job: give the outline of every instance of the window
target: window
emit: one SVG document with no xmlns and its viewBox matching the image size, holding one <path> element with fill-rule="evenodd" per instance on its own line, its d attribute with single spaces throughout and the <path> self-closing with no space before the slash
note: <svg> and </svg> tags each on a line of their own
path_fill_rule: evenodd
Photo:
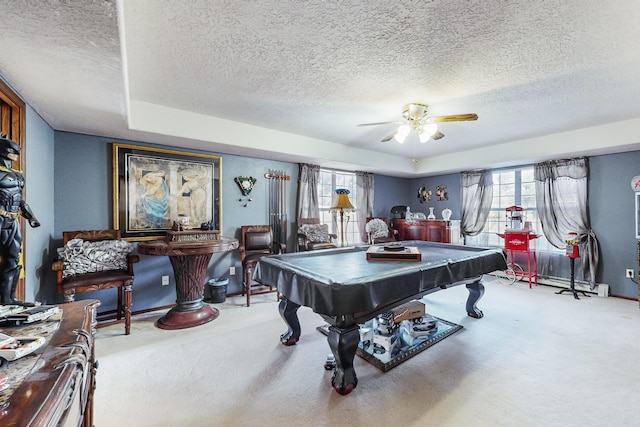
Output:
<svg viewBox="0 0 640 427">
<path fill-rule="evenodd" d="M 490 212 L 483 230 L 478 236 L 466 236 L 466 243 L 470 245 L 504 247 L 504 241 L 497 233 L 503 233 L 508 224 L 506 208 L 515 205 L 523 207 L 523 222 L 530 222 L 532 230 L 540 236 L 534 242 L 537 251 L 563 252 L 565 250 L 556 248 L 548 242 L 542 233 L 542 227 L 537 213 L 534 174 L 534 168 L 531 166 L 522 168 L 496 171 L 493 172 L 493 198 Z"/>
<path fill-rule="evenodd" d="M 318 201 L 320 213 L 320 222 L 329 225 L 330 233 L 335 233 L 338 237 L 338 243 L 340 240 L 340 213 L 328 211 L 332 204 L 334 192 L 335 188 L 344 188 L 350 191 L 349 199 L 357 211 L 356 199 L 356 177 L 355 173 L 349 172 L 344 172 L 327 169 L 321 169 L 318 184 Z M 354 211 L 345 213 L 345 244 L 357 244 L 361 243 L 360 234 L 358 230 L 357 216 Z"/>
</svg>

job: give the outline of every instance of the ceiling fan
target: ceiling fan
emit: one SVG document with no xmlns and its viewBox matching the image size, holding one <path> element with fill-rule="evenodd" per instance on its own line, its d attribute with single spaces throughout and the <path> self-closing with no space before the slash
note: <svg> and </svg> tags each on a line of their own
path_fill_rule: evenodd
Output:
<svg viewBox="0 0 640 427">
<path fill-rule="evenodd" d="M 437 140 L 443 138 L 444 134 L 438 131 L 437 123 L 461 121 L 474 121 L 478 119 L 478 115 L 474 113 L 468 114 L 461 114 L 441 116 L 427 116 L 428 108 L 428 104 L 418 103 L 409 103 L 404 106 L 402 114 L 404 121 L 395 121 L 359 124 L 358 126 L 371 126 L 389 124 L 399 124 L 400 126 L 392 133 L 380 141 L 385 142 L 394 139 L 399 143 L 403 143 L 413 128 L 417 131 L 421 143 L 425 143 L 430 139 Z"/>
</svg>

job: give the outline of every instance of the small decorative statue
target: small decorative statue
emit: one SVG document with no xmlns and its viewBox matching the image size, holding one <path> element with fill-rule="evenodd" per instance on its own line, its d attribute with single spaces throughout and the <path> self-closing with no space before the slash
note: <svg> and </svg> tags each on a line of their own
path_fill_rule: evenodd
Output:
<svg viewBox="0 0 640 427">
<path fill-rule="evenodd" d="M 19 262 L 22 239 L 19 221 L 20 216 L 24 217 L 32 228 L 41 226 L 23 197 L 23 192 L 25 181 L 22 172 L 12 169 L 12 162 L 19 159 L 20 146 L 5 135 L 0 135 L 0 157 L 2 161 L 0 165 L 0 253 L 2 264 L 0 268 L 0 304 L 5 305 L 13 304 L 24 305 L 32 305 L 16 299 L 15 294 L 21 268 Z"/>
<path fill-rule="evenodd" d="M 200 229 L 203 230 L 209 231 L 214 230 L 214 224 L 213 220 L 209 220 L 211 221 L 203 222 L 201 225 Z"/>
<path fill-rule="evenodd" d="M 436 218 L 435 214 L 434 213 L 434 209 L 433 207 L 429 207 L 429 213 L 427 217 L 428 220 L 435 220 Z"/>
</svg>

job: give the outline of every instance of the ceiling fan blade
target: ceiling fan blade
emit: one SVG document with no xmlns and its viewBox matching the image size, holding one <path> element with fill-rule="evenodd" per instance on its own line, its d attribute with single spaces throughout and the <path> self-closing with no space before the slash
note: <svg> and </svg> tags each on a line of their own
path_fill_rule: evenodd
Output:
<svg viewBox="0 0 640 427">
<path fill-rule="evenodd" d="M 405 122 L 401 121 L 390 121 L 386 122 L 382 122 L 370 123 L 359 124 L 356 126 L 372 126 L 390 124 L 402 124 Z"/>
<path fill-rule="evenodd" d="M 430 137 L 434 140 L 438 140 L 444 137 L 445 135 L 439 131 L 435 131 L 437 132 Z"/>
<path fill-rule="evenodd" d="M 381 140 L 381 142 L 386 142 L 391 140 L 392 139 L 393 139 L 397 132 L 395 130 L 394 132 L 390 134 Z"/>
<path fill-rule="evenodd" d="M 478 115 L 474 113 L 469 114 L 459 114 L 455 115 L 437 116 L 429 117 L 426 119 L 428 123 L 449 122 L 464 121 L 474 121 L 478 119 Z"/>
</svg>

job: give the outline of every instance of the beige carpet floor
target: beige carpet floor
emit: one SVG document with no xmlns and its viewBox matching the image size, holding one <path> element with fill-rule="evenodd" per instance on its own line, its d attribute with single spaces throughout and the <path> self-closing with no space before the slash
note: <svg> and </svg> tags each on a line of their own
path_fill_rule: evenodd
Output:
<svg viewBox="0 0 640 427">
<path fill-rule="evenodd" d="M 347 396 L 338 395 L 330 385 L 331 372 L 322 368 L 329 350 L 326 337 L 314 329 L 323 323 L 321 317 L 304 307 L 299 312 L 303 332 L 299 344 L 289 347 L 281 346 L 278 336 L 287 329 L 279 316 L 274 294 L 254 297 L 250 308 L 243 306 L 244 300 L 237 296 L 214 306 L 220 309 L 220 317 L 204 326 L 176 331 L 160 330 L 153 325 L 162 313 L 134 317 L 131 335 L 122 336 L 122 324 L 97 330 L 96 351 L 99 362 L 95 400 L 95 423 L 96 427 L 121 426 L 548 426 L 639 426 L 638 405 L 640 397 L 640 312 L 637 302 L 614 298 L 593 297 L 576 300 L 569 294 L 555 295 L 557 289 L 541 285 L 531 290 L 523 283 L 505 285 L 487 279 L 485 295 L 478 304 L 486 316 L 478 321 L 465 315 L 466 290 L 462 285 L 424 297 L 428 312 L 465 328 L 386 373 L 356 356 L 355 366 L 359 381 L 357 388 Z"/>
</svg>

